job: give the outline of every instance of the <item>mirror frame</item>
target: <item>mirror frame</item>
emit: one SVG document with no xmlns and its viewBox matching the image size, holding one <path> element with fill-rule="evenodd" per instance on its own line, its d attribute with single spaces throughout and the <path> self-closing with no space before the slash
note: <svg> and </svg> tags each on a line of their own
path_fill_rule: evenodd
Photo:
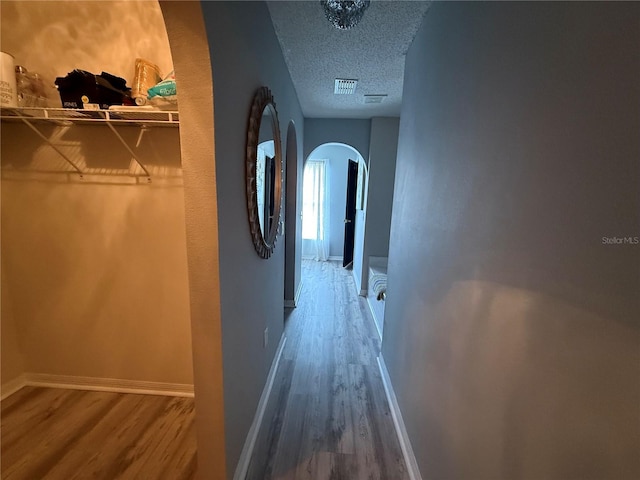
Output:
<svg viewBox="0 0 640 480">
<path fill-rule="evenodd" d="M 256 251 L 261 258 L 268 259 L 274 251 L 281 214 L 282 196 L 282 164 L 281 141 L 278 117 L 273 96 L 269 88 L 263 86 L 258 89 L 254 96 L 249 117 L 249 122 L 247 132 L 246 157 L 246 187 L 247 205 L 251 236 Z M 274 143 L 276 173 L 274 199 L 274 218 L 266 235 L 262 231 L 259 220 L 257 194 L 257 150 L 264 109 L 269 109 Z"/>
</svg>

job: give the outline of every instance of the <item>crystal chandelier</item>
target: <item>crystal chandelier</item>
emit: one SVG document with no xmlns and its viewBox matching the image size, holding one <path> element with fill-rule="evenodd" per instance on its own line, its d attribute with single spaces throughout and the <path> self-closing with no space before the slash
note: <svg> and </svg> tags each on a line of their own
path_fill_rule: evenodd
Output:
<svg viewBox="0 0 640 480">
<path fill-rule="evenodd" d="M 347 30 L 353 27 L 362 19 L 364 12 L 370 5 L 370 0 L 319 0 L 324 10 L 326 17 L 332 25 L 341 30 Z"/>
</svg>

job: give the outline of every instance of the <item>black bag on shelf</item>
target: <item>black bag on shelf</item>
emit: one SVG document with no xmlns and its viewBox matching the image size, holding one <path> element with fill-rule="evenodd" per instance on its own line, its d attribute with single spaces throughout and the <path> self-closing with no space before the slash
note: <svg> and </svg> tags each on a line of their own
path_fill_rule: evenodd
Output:
<svg viewBox="0 0 640 480">
<path fill-rule="evenodd" d="M 84 104 L 98 104 L 101 109 L 108 109 L 110 105 L 134 105 L 131 95 L 131 89 L 126 86 L 126 80 L 122 78 L 103 72 L 98 76 L 86 71 L 77 69 L 71 72 L 65 77 L 57 77 L 55 83 L 58 89 L 61 99 L 64 108 L 84 109 Z"/>
</svg>

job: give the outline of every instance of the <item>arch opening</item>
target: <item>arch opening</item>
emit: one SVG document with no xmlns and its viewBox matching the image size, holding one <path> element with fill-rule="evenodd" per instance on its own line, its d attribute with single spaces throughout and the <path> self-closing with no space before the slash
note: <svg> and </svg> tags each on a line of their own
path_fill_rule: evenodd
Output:
<svg viewBox="0 0 640 480">
<path fill-rule="evenodd" d="M 308 259 L 340 261 L 344 266 L 353 270 L 355 275 L 361 275 L 362 259 L 364 248 L 364 221 L 366 213 L 366 201 L 368 177 L 367 166 L 363 157 L 357 149 L 350 145 L 338 142 L 327 142 L 315 147 L 305 160 L 302 192 L 303 196 L 302 207 L 302 257 Z"/>
<path fill-rule="evenodd" d="M 300 204 L 298 197 L 298 173 L 299 169 L 297 132 L 295 123 L 292 119 L 288 124 L 286 136 L 285 159 L 285 196 L 286 200 L 284 205 L 285 241 L 284 305 L 288 308 L 295 307 L 297 302 L 298 287 L 300 283 L 299 275 L 300 269 L 299 263 L 300 259 L 301 243 L 297 234 L 298 205 Z"/>
<path fill-rule="evenodd" d="M 196 414 L 195 418 L 198 450 L 207 454 L 198 456 L 197 478 L 227 478 L 225 442 L 220 293 L 218 220 L 216 174 L 214 110 L 213 100 L 215 93 L 213 82 L 208 38 L 200 2 L 182 2 L 160 1 L 174 64 L 178 92 L 183 92 L 179 100 L 181 153 L 183 171 L 189 288 Z"/>
</svg>

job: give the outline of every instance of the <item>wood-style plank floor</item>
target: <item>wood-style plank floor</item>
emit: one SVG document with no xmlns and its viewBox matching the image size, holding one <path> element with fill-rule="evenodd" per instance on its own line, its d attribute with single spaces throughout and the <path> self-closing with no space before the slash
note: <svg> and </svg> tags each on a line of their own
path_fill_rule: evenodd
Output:
<svg viewBox="0 0 640 480">
<path fill-rule="evenodd" d="M 194 403 L 192 398 L 173 397 L 32 387 L 25 387 L 1 402 L 1 476 L 2 480 L 143 479 L 160 479 L 183 480 L 194 478 L 196 469 L 196 442 L 194 426 Z"/>
<path fill-rule="evenodd" d="M 352 273 L 334 262 L 303 261 L 303 289 L 298 307 L 290 312 L 285 331 L 287 339 L 249 467 L 247 480 L 295 479 L 332 480 L 405 480 L 408 476 L 386 398 L 377 362 L 380 347 L 379 340 L 365 300 L 356 294 Z"/>
</svg>

